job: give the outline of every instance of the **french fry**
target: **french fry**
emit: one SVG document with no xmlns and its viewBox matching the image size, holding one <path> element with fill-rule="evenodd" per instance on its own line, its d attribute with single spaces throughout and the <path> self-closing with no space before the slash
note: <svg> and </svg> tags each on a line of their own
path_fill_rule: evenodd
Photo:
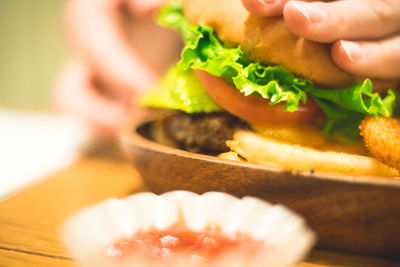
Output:
<svg viewBox="0 0 400 267">
<path fill-rule="evenodd" d="M 358 144 L 347 144 L 336 142 L 327 138 L 322 134 L 320 129 L 312 125 L 290 126 L 271 126 L 267 125 L 251 124 L 252 129 L 257 133 L 264 137 L 269 138 L 286 143 L 295 144 L 302 146 L 313 148 L 323 151 L 345 152 L 346 153 L 361 155 L 368 155 L 367 151 L 362 143 Z"/>
<path fill-rule="evenodd" d="M 363 156 L 337 152 L 326 152 L 297 145 L 289 144 L 273 140 L 248 131 L 239 131 L 235 133 L 233 140 L 226 142 L 230 149 L 246 159 L 250 162 L 266 165 L 274 164 L 285 169 L 292 170 L 314 171 L 318 172 L 339 173 L 354 175 L 377 176 L 399 176 L 399 172 L 380 162 L 374 158 Z"/>
<path fill-rule="evenodd" d="M 219 158 L 224 159 L 238 161 L 243 161 L 243 159 L 241 159 L 237 153 L 232 151 L 230 151 L 228 152 L 222 153 L 218 155 Z"/>
<path fill-rule="evenodd" d="M 288 143 L 302 145 L 300 146 L 315 147 L 320 147 L 326 142 L 326 138 L 322 135 L 321 131 L 312 126 L 307 125 L 297 126 L 277 126 L 269 125 L 251 124 L 252 129 L 257 133 L 264 137 L 269 138 Z"/>
</svg>

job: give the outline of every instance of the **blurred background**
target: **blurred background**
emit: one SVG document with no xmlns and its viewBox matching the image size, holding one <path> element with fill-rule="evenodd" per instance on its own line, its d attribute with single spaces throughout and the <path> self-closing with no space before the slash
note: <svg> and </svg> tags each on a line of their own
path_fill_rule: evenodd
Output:
<svg viewBox="0 0 400 267">
<path fill-rule="evenodd" d="M 66 115 L 49 112 L 52 108 L 52 90 L 55 79 L 67 55 L 61 20 L 64 5 L 67 0 L 0 0 L 0 178 L 0 202 L 25 187 L 38 181 L 78 160 L 84 147 L 90 138 L 90 133 L 87 125 L 77 118 L 72 118 Z"/>
<path fill-rule="evenodd" d="M 62 20 L 63 9 L 68 0 L 0 0 L 0 201 L 27 186 L 47 177 L 63 168 L 67 167 L 83 157 L 92 157 L 120 161 L 125 159 L 118 142 L 119 130 L 116 124 L 113 134 L 96 125 L 78 113 L 53 112 L 52 90 L 57 76 L 68 55 Z M 171 32 L 154 25 L 150 18 L 136 19 L 132 17 L 126 24 L 129 25 L 128 34 L 137 50 L 148 60 L 152 60 L 154 67 L 161 71 L 171 64 L 172 59 L 176 59 L 177 53 L 170 53 L 179 50 L 181 43 L 180 38 L 171 38 Z M 164 37 L 160 51 L 160 42 L 153 41 Z M 79 98 L 75 97 L 70 103 L 79 102 Z M 152 53 L 156 48 L 160 53 Z M 136 114 L 126 114 L 132 116 Z"/>
<path fill-rule="evenodd" d="M 51 91 L 56 75 L 66 56 L 66 46 L 63 37 L 61 17 L 65 0 L 0 0 L 0 106 L 22 109 L 28 109 L 47 110 L 51 108 Z"/>
</svg>

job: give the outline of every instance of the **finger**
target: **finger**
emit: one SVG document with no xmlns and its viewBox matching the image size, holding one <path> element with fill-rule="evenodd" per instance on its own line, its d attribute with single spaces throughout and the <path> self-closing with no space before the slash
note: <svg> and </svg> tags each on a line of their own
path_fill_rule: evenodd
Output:
<svg viewBox="0 0 400 267">
<path fill-rule="evenodd" d="M 66 64 L 59 75 L 55 85 L 54 96 L 54 101 L 58 108 L 78 115 L 88 120 L 91 124 L 101 128 L 109 133 L 116 132 L 125 118 L 125 108 L 123 104 L 109 100 L 101 95 L 94 86 L 93 81 L 93 75 L 89 69 L 79 61 L 75 60 Z"/>
<path fill-rule="evenodd" d="M 381 38 L 400 30 L 400 5 L 397 0 L 378 1 L 374 0 L 350 0 L 346 1 L 334 1 L 326 3 L 319 2 L 313 3 L 308 3 L 301 1 L 289 1 L 285 6 L 283 12 L 284 18 L 286 23 L 293 33 L 311 40 L 319 42 L 331 42 L 342 39 L 349 40 Z"/>
<path fill-rule="evenodd" d="M 290 0 L 242 0 L 243 5 L 254 15 L 263 17 L 268 16 L 274 16 L 281 15 L 284 7 L 285 3 L 289 1 Z"/>
<path fill-rule="evenodd" d="M 386 80 L 391 79 L 400 79 L 400 36 L 396 36 L 382 41 L 371 42 L 363 41 L 365 42 L 342 41 L 335 42 L 332 48 L 332 56 L 335 63 L 340 67 L 359 76 L 384 79 Z"/>
<path fill-rule="evenodd" d="M 155 76 L 151 69 L 147 66 L 139 55 L 132 50 L 126 37 L 122 25 L 122 20 L 120 10 L 123 0 L 72 0 L 67 9 L 66 16 L 67 28 L 75 47 L 91 64 L 101 78 L 111 87 L 121 91 L 127 94 L 146 88 L 154 81 Z"/>
</svg>

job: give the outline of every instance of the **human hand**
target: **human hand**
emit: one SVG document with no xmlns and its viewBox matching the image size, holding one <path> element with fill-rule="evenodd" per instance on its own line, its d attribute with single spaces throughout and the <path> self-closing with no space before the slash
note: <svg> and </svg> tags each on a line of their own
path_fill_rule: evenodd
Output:
<svg viewBox="0 0 400 267">
<path fill-rule="evenodd" d="M 115 135 L 123 121 L 129 116 L 136 112 L 134 100 L 138 93 L 148 88 L 173 60 L 179 52 L 180 41 L 169 31 L 157 26 L 152 22 L 151 15 L 165 0 L 142 1 L 138 0 L 70 0 L 67 4 L 65 12 L 65 24 L 68 38 L 73 50 L 73 56 L 61 71 L 56 83 L 54 96 L 56 104 L 62 109 L 70 111 L 84 117 L 99 130 L 98 133 Z"/>
<path fill-rule="evenodd" d="M 258 16 L 270 16 L 283 15 L 286 24 L 294 34 L 316 42 L 332 43 L 331 54 L 334 61 L 341 68 L 358 76 L 390 80 L 400 79 L 400 4 L 398 0 L 355 0 L 331 1 L 327 3 L 306 1 L 272 0 L 242 0 L 243 4 L 249 11 Z"/>
</svg>

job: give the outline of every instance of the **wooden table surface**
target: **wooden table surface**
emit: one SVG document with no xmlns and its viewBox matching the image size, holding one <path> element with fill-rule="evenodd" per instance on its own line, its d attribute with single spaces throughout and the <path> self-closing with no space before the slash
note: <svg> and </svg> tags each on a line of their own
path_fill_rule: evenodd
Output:
<svg viewBox="0 0 400 267">
<path fill-rule="evenodd" d="M 37 266 L 77 266 L 59 240 L 59 229 L 68 216 L 84 207 L 111 197 L 121 198 L 133 193 L 145 190 L 139 175 L 127 161 L 110 159 L 102 157 L 85 156 L 72 166 L 59 172 L 40 183 L 24 190 L 10 198 L 0 201 L 0 267 Z M 400 266 L 400 262 L 384 259 L 319 250 L 315 249 L 306 261 L 298 265 L 302 267 L 313 267 L 332 266 L 343 267 L 350 266 L 354 267 L 363 266 Z"/>
</svg>

